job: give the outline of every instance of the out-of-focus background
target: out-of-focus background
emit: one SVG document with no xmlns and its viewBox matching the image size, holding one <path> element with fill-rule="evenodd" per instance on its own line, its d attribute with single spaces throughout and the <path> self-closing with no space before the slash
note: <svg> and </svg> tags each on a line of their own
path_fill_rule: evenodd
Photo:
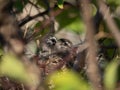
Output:
<svg viewBox="0 0 120 90">
<path fill-rule="evenodd" d="M 0 90 L 119 90 L 120 88 L 120 62 L 119 57 L 120 37 L 120 0 L 5 0 L 0 0 Z"/>
</svg>

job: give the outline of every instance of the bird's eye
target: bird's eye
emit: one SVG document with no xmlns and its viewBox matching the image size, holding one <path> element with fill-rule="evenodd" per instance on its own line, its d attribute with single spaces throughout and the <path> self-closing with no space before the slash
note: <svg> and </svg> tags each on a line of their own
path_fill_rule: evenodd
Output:
<svg viewBox="0 0 120 90">
<path fill-rule="evenodd" d="M 46 41 L 47 45 L 50 46 L 54 46 L 55 45 L 57 41 L 56 37 L 50 36 Z"/>
<path fill-rule="evenodd" d="M 61 38 L 61 39 L 58 40 L 60 41 L 62 45 L 70 47 L 72 44 L 72 42 L 66 39 Z"/>
</svg>

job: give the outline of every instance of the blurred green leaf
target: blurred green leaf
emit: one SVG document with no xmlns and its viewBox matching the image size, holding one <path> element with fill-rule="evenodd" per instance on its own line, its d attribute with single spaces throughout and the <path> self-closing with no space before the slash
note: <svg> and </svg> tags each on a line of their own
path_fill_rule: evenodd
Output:
<svg viewBox="0 0 120 90">
<path fill-rule="evenodd" d="M 2 49 L 0 49 L 0 58 L 3 54 L 4 53 Z"/>
<path fill-rule="evenodd" d="M 45 10 L 48 6 L 47 7 L 47 2 L 44 0 L 37 0 L 36 4 L 40 6 L 41 7 L 45 8 Z"/>
<path fill-rule="evenodd" d="M 15 55 L 11 54 L 6 54 L 2 56 L 2 59 L 0 63 L 0 76 L 6 76 L 16 80 L 19 82 L 26 83 L 24 84 L 31 85 L 35 83 L 33 82 L 35 78 L 34 78 L 33 74 L 32 76 L 29 72 L 28 73 L 25 67 L 22 63 Z"/>
<path fill-rule="evenodd" d="M 103 42 L 104 45 L 107 46 L 108 46 L 115 43 L 115 40 L 113 39 L 105 39 Z"/>
<path fill-rule="evenodd" d="M 79 17 L 79 13 L 77 9 L 73 8 L 69 8 L 64 10 L 57 16 L 56 15 L 56 19 L 60 25 L 60 29 L 65 27 L 73 22 Z"/>
<path fill-rule="evenodd" d="M 91 3 L 90 6 L 92 10 L 92 16 L 95 16 L 97 12 L 97 9 L 95 5 Z"/>
<path fill-rule="evenodd" d="M 105 55 L 109 60 L 113 59 L 116 55 L 116 51 L 115 53 L 116 48 L 109 48 L 111 49 L 106 49 L 105 51 Z M 115 44 L 115 40 L 110 38 L 105 39 L 102 43 L 103 45 L 107 47 L 108 46 L 114 45 Z"/>
<path fill-rule="evenodd" d="M 120 18 L 114 18 L 116 24 L 119 29 L 120 29 Z"/>
<path fill-rule="evenodd" d="M 113 12 L 118 8 L 116 7 L 120 6 L 120 0 L 106 0 L 107 6 L 108 4 L 111 11 L 112 12 Z"/>
<path fill-rule="evenodd" d="M 106 0 L 106 1 L 108 4 L 117 6 L 120 5 L 120 0 Z"/>
<path fill-rule="evenodd" d="M 92 0 L 92 3 L 95 5 L 97 5 L 97 1 L 96 0 Z"/>
<path fill-rule="evenodd" d="M 81 18 L 77 19 L 70 24 L 65 27 L 65 29 L 72 31 L 73 31 L 78 34 L 85 33 L 85 26 L 82 20 L 79 19 Z"/>
<path fill-rule="evenodd" d="M 53 86 L 54 86 L 52 90 L 91 90 L 91 89 L 87 82 L 84 81 L 81 76 L 79 76 L 74 72 L 67 70 L 65 71 L 57 72 L 51 75 L 48 79 L 49 83 L 50 81 Z"/>
<path fill-rule="evenodd" d="M 64 0 L 57 0 L 58 7 L 61 9 L 63 9 L 63 6 Z"/>
<path fill-rule="evenodd" d="M 62 28 L 73 31 L 77 33 L 79 32 L 80 33 L 85 31 L 85 27 L 83 22 L 81 18 L 80 17 L 78 10 L 78 9 L 71 7 L 73 8 L 69 8 L 62 11 L 56 18 L 57 22 L 58 20 L 59 25 L 59 29 L 64 29 Z"/>
<path fill-rule="evenodd" d="M 77 33 L 85 33 L 85 25 L 81 17 L 80 18 L 80 14 L 79 9 L 73 7 L 69 7 L 71 8 L 65 9 L 56 17 L 56 19 L 58 22 L 60 26 L 59 25 L 59 29 L 63 29 L 64 27 L 64 29 L 73 31 Z M 94 4 L 90 4 L 90 8 L 92 8 L 92 12 L 93 16 L 96 14 L 97 10 Z"/>
<path fill-rule="evenodd" d="M 114 60 L 109 64 L 108 65 L 105 70 L 104 81 L 104 83 L 106 90 L 115 90 L 116 83 L 117 79 L 117 70 L 119 63 L 119 61 L 115 59 L 116 60 Z"/>
<path fill-rule="evenodd" d="M 16 11 L 22 12 L 25 4 L 29 1 L 27 0 L 22 1 L 20 0 L 16 0 L 14 4 L 14 7 L 18 10 Z"/>
</svg>

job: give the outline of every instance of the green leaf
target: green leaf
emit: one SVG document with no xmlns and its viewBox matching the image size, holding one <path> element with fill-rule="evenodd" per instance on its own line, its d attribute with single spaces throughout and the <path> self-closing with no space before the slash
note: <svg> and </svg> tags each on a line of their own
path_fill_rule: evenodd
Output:
<svg viewBox="0 0 120 90">
<path fill-rule="evenodd" d="M 97 9 L 95 5 L 91 3 L 90 6 L 92 10 L 92 15 L 95 16 L 97 12 Z"/>
<path fill-rule="evenodd" d="M 69 9 L 64 9 L 57 17 L 56 15 L 56 19 L 60 25 L 60 29 L 63 28 L 68 25 L 75 21 L 79 16 L 79 13 L 77 9 L 73 8 L 67 8 Z"/>
<path fill-rule="evenodd" d="M 110 45 L 115 43 L 115 40 L 110 38 L 111 39 L 107 38 L 109 39 L 105 39 L 103 42 L 104 45 L 106 46 L 110 46 Z"/>
<path fill-rule="evenodd" d="M 65 29 L 72 31 L 73 31 L 78 34 L 85 33 L 85 26 L 82 20 L 81 21 L 79 17 L 78 19 L 77 19 L 70 24 L 65 27 Z"/>
<path fill-rule="evenodd" d="M 36 4 L 40 6 L 41 7 L 45 8 L 45 10 L 48 6 L 47 7 L 47 2 L 44 0 L 37 0 Z"/>
<path fill-rule="evenodd" d="M 119 61 L 117 60 L 113 60 L 107 67 L 105 70 L 104 81 L 104 83 L 106 90 L 115 90 L 116 83 L 117 79 L 117 70 L 119 63 Z"/>
<path fill-rule="evenodd" d="M 27 71 L 27 70 L 23 64 L 15 55 L 11 54 L 6 54 L 2 56 L 2 59 L 0 63 L 0 76 L 6 76 L 11 78 L 19 82 L 21 82 L 28 85 L 32 85 L 36 83 L 32 81 L 36 80 L 36 78 L 33 73 L 31 76 L 31 73 Z"/>
<path fill-rule="evenodd" d="M 114 18 L 115 23 L 120 30 L 120 18 Z"/>
<path fill-rule="evenodd" d="M 120 5 L 120 0 L 107 0 L 105 1 L 109 4 L 116 5 L 116 6 Z"/>
<path fill-rule="evenodd" d="M 47 80 L 51 82 L 51 83 L 54 87 L 53 86 L 52 90 L 91 90 L 90 87 L 86 81 L 82 79 L 82 77 L 77 75 L 76 73 L 72 71 L 67 70 L 65 71 L 57 72 L 48 77 L 48 79 Z"/>
<path fill-rule="evenodd" d="M 13 5 L 16 9 L 17 11 L 22 12 L 25 4 L 29 1 L 27 0 L 22 1 L 20 0 L 16 0 L 14 4 Z"/>
<path fill-rule="evenodd" d="M 3 55 L 4 51 L 0 48 L 0 57 Z"/>
<path fill-rule="evenodd" d="M 64 27 L 64 29 L 73 31 L 77 33 L 85 32 L 85 26 L 83 21 L 80 17 L 78 10 L 78 9 L 71 7 L 67 9 L 64 9 L 57 17 L 56 15 L 56 19 L 59 24 L 59 30 L 63 29 Z"/>
<path fill-rule="evenodd" d="M 64 0 L 57 0 L 58 7 L 61 9 L 63 9 L 63 6 Z"/>
<path fill-rule="evenodd" d="M 108 5 L 109 5 L 111 11 L 114 12 L 117 8 L 118 7 L 120 6 L 120 0 L 106 0 L 107 4 Z"/>
<path fill-rule="evenodd" d="M 78 8 L 72 7 L 68 7 L 70 8 L 65 9 L 67 8 L 63 9 L 63 10 L 57 17 L 56 15 L 56 19 L 59 24 L 59 30 L 63 29 L 63 28 L 67 30 L 73 31 L 78 34 L 85 33 L 85 25 L 82 19 L 82 17 L 80 17 L 80 13 Z M 89 6 L 92 10 L 92 12 L 91 12 L 94 17 L 95 13 L 96 15 L 97 9 L 94 4 L 90 4 Z"/>
</svg>

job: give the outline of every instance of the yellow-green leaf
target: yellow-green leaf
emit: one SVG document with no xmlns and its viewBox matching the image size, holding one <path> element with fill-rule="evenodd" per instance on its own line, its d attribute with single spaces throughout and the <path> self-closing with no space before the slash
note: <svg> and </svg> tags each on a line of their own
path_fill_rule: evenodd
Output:
<svg viewBox="0 0 120 90">
<path fill-rule="evenodd" d="M 51 82 L 52 87 L 53 85 L 52 90 L 91 90 L 90 87 L 87 82 L 84 81 L 81 76 L 79 76 L 74 72 L 68 70 L 64 70 L 66 71 L 57 72 L 51 75 L 48 79 L 49 82 Z"/>
<path fill-rule="evenodd" d="M 9 53 L 10 54 L 7 54 L 3 55 L 0 63 L 0 76 L 6 76 L 11 78 L 19 82 L 21 82 L 25 84 L 30 85 L 36 84 L 37 80 L 37 78 L 34 74 L 33 72 L 33 74 L 28 71 L 26 67 L 25 69 L 25 65 L 14 55 Z"/>
<path fill-rule="evenodd" d="M 117 77 L 117 70 L 119 63 L 117 60 L 115 60 L 111 62 L 106 68 L 104 78 L 104 82 L 106 90 L 114 90 L 116 85 Z"/>
<path fill-rule="evenodd" d="M 61 9 L 63 9 L 63 5 L 64 1 L 62 0 L 57 0 L 58 4 L 58 7 Z"/>
</svg>

